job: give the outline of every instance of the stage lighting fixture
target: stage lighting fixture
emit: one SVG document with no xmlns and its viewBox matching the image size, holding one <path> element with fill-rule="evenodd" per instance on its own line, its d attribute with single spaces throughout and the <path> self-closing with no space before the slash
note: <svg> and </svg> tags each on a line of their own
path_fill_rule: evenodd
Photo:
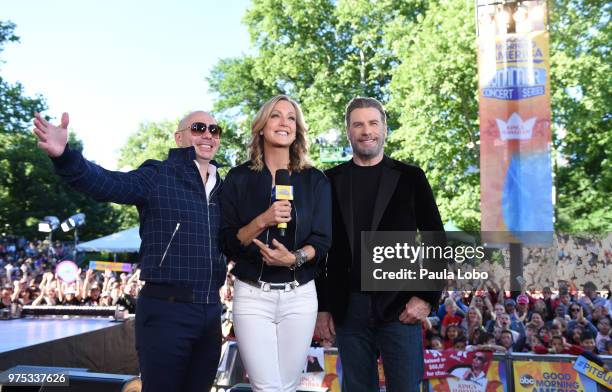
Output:
<svg viewBox="0 0 612 392">
<path fill-rule="evenodd" d="M 58 229 L 60 225 L 59 219 L 55 216 L 45 216 L 42 221 L 41 220 L 38 224 L 38 231 L 48 233 L 50 233 Z"/>
<path fill-rule="evenodd" d="M 64 232 L 68 232 L 68 231 L 85 224 L 85 214 L 81 213 L 72 216 L 65 220 L 65 221 L 61 223 L 61 227 Z"/>
</svg>

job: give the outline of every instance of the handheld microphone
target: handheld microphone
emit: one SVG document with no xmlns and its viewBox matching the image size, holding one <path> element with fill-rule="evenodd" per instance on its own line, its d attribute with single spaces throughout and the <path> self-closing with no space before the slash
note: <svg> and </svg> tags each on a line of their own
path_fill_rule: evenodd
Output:
<svg viewBox="0 0 612 392">
<path fill-rule="evenodd" d="M 293 200 L 293 186 L 291 186 L 289 171 L 285 169 L 278 169 L 275 174 L 275 200 Z M 276 224 L 280 232 L 280 236 L 284 237 L 286 231 L 287 223 L 282 223 Z"/>
</svg>

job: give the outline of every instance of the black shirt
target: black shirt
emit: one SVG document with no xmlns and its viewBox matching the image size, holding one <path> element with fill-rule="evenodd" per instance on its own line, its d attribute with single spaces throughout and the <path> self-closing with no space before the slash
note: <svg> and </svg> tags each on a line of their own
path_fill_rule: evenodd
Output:
<svg viewBox="0 0 612 392">
<path fill-rule="evenodd" d="M 380 179 L 382 172 L 382 161 L 374 166 L 359 166 L 352 161 L 350 166 L 353 221 L 354 230 L 353 234 L 354 244 L 354 250 L 350 278 L 352 291 L 361 291 L 361 231 L 371 231 L 374 207 L 378 192 Z"/>
</svg>

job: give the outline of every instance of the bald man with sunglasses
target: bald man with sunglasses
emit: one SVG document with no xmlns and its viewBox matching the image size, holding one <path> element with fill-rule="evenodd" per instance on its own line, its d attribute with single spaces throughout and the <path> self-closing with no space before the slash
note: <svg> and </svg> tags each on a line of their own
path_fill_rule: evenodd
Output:
<svg viewBox="0 0 612 392">
<path fill-rule="evenodd" d="M 207 391 L 211 389 L 219 362 L 221 342 L 219 289 L 225 281 L 226 262 L 218 247 L 220 212 L 218 197 L 222 182 L 213 159 L 219 148 L 221 129 L 209 113 L 196 110 L 181 120 L 174 136 L 178 148 L 171 149 L 165 161 L 148 160 L 135 170 L 128 172 L 109 171 L 85 159 L 79 151 L 71 149 L 67 143 L 68 114 L 64 113 L 58 126 L 52 125 L 39 114 L 35 114 L 34 131 L 39 140 L 38 145 L 52 160 L 56 173 L 73 188 L 98 200 L 137 206 L 139 212 L 141 245 L 139 255 L 141 266 L 140 280 L 147 281 L 137 300 L 136 321 L 136 345 L 144 391 Z"/>
</svg>

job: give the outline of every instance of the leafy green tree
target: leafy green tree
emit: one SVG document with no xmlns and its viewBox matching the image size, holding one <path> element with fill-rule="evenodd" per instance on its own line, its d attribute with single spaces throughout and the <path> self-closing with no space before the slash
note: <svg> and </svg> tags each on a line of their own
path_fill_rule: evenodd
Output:
<svg viewBox="0 0 612 392">
<path fill-rule="evenodd" d="M 3 174 L 0 178 L 0 223 L 4 225 L 7 232 L 16 235 L 23 235 L 29 238 L 41 238 L 45 235 L 37 232 L 37 222 L 47 215 L 54 215 L 64 219 L 80 211 L 86 214 L 86 225 L 79 229 L 79 237 L 85 240 L 114 232 L 117 228 L 115 221 L 116 215 L 108 203 L 99 203 L 86 196 L 71 189 L 54 173 L 51 161 L 37 146 L 36 138 L 31 134 L 23 132 L 0 133 L 0 170 Z M 82 143 L 72 136 L 70 142 L 71 148 L 82 150 Z M 63 234 L 60 230 L 54 237 L 58 239 L 72 239 L 73 233 Z"/>
<path fill-rule="evenodd" d="M 428 174 L 445 221 L 452 220 L 461 228 L 474 230 L 480 227 L 479 184 L 479 146 L 476 45 L 473 3 L 458 0 L 426 2 L 422 1 L 312 0 L 256 0 L 243 19 L 249 30 L 254 51 L 247 56 L 220 61 L 209 77 L 210 91 L 217 95 L 215 109 L 234 132 L 231 141 L 244 159 L 244 146 L 250 138 L 249 125 L 254 114 L 264 101 L 275 94 L 287 93 L 301 103 L 311 130 L 310 140 L 332 128 L 344 130 L 342 114 L 346 103 L 355 95 L 373 96 L 388 104 L 391 135 L 387 152 L 396 158 L 421 165 Z M 604 1 L 560 0 L 551 12 L 552 104 L 556 154 L 557 228 L 572 231 L 609 231 L 612 225 L 612 213 L 607 201 L 612 184 L 608 147 L 611 143 L 610 121 L 610 4 Z M 316 146 L 311 149 L 311 157 L 317 158 Z"/>
<path fill-rule="evenodd" d="M 213 110 L 215 116 L 224 126 L 221 147 L 231 158 L 229 164 L 244 162 L 247 158 L 247 146 L 251 138 L 250 123 L 259 108 L 267 98 L 285 92 L 277 88 L 266 85 L 262 79 L 258 77 L 255 65 L 257 60 L 249 55 L 241 58 L 220 60 L 212 70 L 207 80 L 209 84 L 209 90 L 217 96 Z"/>
<path fill-rule="evenodd" d="M 318 150 L 313 142 L 317 136 L 331 129 L 344 129 L 343 113 L 346 105 L 351 98 L 358 95 L 374 96 L 386 103 L 388 97 L 384 90 L 390 79 L 391 70 L 398 60 L 391 51 L 383 33 L 392 19 L 400 15 L 410 20 L 423 10 L 425 2 L 385 0 L 374 3 L 366 0 L 352 1 L 311 0 L 305 1 L 255 0 L 243 19 L 249 30 L 255 54 L 236 59 L 226 59 L 219 62 L 209 77 L 210 91 L 217 95 L 214 113 L 222 113 L 225 120 L 233 124 L 236 132 L 236 144 L 244 146 L 250 139 L 249 125 L 257 109 L 271 96 L 282 93 L 290 95 L 301 103 L 310 131 L 311 155 L 317 162 Z M 397 123 L 394 116 L 390 116 L 390 125 L 393 129 Z M 346 138 L 342 138 L 341 143 L 346 145 Z"/>
<path fill-rule="evenodd" d="M 610 43 L 612 39 L 612 28 L 610 24 L 610 13 L 612 6 L 609 1 L 558 0 L 551 12 L 551 45 L 553 109 L 553 116 L 557 157 L 556 163 L 557 227 L 565 231 L 582 232 L 586 231 L 607 232 L 612 231 L 612 209 L 609 201 L 612 190 L 612 165 L 610 151 L 612 144 L 612 129 L 610 124 L 612 103 L 610 84 L 612 72 L 610 57 Z"/>
<path fill-rule="evenodd" d="M 125 145 L 121 148 L 118 166 L 123 169 L 134 169 L 138 167 L 145 161 L 149 159 L 163 160 L 167 158 L 169 148 L 176 147 L 173 135 L 177 128 L 178 121 L 167 121 L 141 123 L 137 131 L 130 135 Z"/>
<path fill-rule="evenodd" d="M 89 198 L 72 190 L 54 174 L 52 164 L 49 158 L 37 148 L 36 138 L 30 132 L 33 113 L 43 111 L 46 107 L 42 97 L 30 98 L 25 95 L 22 87 L 19 83 L 11 84 L 0 78 L 0 174 L 0 228 L 8 234 L 21 235 L 31 238 L 43 238 L 43 234 L 37 232 L 37 222 L 47 215 L 56 215 L 62 220 L 80 211 L 87 215 L 87 224 L 79 230 L 81 239 L 89 239 L 113 232 L 116 228 L 115 219 L 116 215 L 109 204 L 96 202 Z M 9 22 L 0 21 L 0 53 L 4 44 L 18 41 L 18 37 L 14 34 L 15 25 Z M 70 142 L 72 148 L 82 150 L 82 143 L 72 136 Z M 72 233 L 64 234 L 60 232 L 54 237 L 60 239 L 72 239 Z"/>
<path fill-rule="evenodd" d="M 0 133 L 19 131 L 23 131 L 32 117 L 32 113 L 43 110 L 46 107 L 41 97 L 31 98 L 24 95 L 23 88 L 20 83 L 11 84 L 7 82 L 0 76 Z M 19 38 L 14 33 L 15 25 L 10 22 L 0 20 L 0 54 L 2 53 L 5 44 L 10 43 L 18 42 Z"/>
<path fill-rule="evenodd" d="M 428 13 L 413 23 L 399 16 L 389 29 L 389 41 L 393 42 L 393 51 L 399 54 L 400 65 L 393 70 L 393 78 L 388 89 L 391 95 L 390 108 L 399 114 L 400 128 L 389 137 L 394 157 L 401 160 L 415 163 L 424 169 L 432 186 L 444 221 L 453 220 L 457 226 L 467 230 L 479 230 L 480 215 L 478 134 L 477 67 L 473 2 L 451 1 L 431 4 Z"/>
<path fill-rule="evenodd" d="M 463 229 L 477 229 L 479 225 L 478 132 L 475 30 L 472 3 L 454 1 L 431 4 L 428 13 L 412 25 L 398 17 L 389 34 L 402 63 L 395 70 L 389 89 L 392 109 L 402 113 L 400 130 L 390 140 L 397 147 L 393 155 L 400 159 L 413 160 L 425 168 L 431 181 L 444 217 L 453 219 Z M 610 5 L 603 1 L 566 0 L 557 3 L 551 14 L 551 73 L 554 144 L 557 155 L 556 176 L 557 198 L 556 213 L 557 217 L 556 228 L 565 231 L 609 231 L 612 227 L 612 213 L 608 200 L 612 185 L 609 150 L 612 140 L 609 123 L 612 104 L 609 87 L 610 75 L 609 43 L 611 38 L 609 22 Z"/>
</svg>

